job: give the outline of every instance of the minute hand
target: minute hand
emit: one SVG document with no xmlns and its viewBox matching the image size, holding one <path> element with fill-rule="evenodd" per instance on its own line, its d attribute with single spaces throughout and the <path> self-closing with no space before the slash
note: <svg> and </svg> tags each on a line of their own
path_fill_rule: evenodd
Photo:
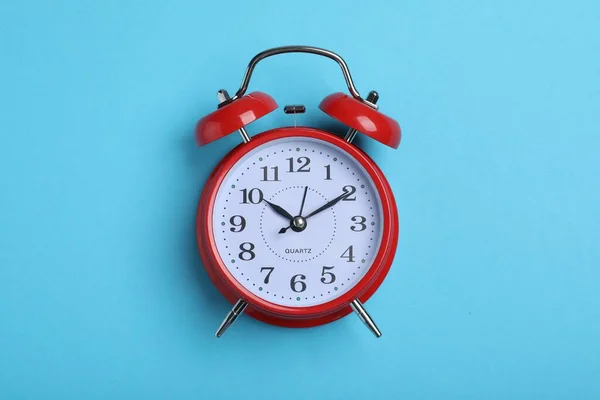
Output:
<svg viewBox="0 0 600 400">
<path fill-rule="evenodd" d="M 315 215 L 331 207 L 349 195 L 350 193 L 346 192 L 328 202 L 324 205 L 322 206 L 310 213 L 305 217 L 303 218 L 307 219 L 310 217 Z"/>
</svg>

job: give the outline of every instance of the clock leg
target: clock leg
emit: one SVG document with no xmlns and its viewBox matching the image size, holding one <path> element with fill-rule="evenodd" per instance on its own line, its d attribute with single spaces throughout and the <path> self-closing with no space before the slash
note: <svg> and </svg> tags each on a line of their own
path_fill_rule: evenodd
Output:
<svg viewBox="0 0 600 400">
<path fill-rule="evenodd" d="M 353 310 L 374 335 L 378 338 L 382 336 L 381 332 L 362 304 L 358 299 L 354 299 L 350 304 Z"/>
<path fill-rule="evenodd" d="M 244 311 L 248 304 L 243 299 L 238 299 L 238 300 L 233 307 L 221 324 L 219 328 L 216 333 L 217 338 L 221 337 L 222 335 Z"/>
</svg>

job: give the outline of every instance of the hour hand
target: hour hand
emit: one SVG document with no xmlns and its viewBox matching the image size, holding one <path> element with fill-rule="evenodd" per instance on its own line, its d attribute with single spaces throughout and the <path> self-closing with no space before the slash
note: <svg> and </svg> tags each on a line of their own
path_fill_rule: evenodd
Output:
<svg viewBox="0 0 600 400">
<path fill-rule="evenodd" d="M 291 214 L 281 207 L 275 204 L 263 199 L 264 203 L 265 202 L 278 214 L 290 221 L 292 221 L 294 217 Z"/>
</svg>

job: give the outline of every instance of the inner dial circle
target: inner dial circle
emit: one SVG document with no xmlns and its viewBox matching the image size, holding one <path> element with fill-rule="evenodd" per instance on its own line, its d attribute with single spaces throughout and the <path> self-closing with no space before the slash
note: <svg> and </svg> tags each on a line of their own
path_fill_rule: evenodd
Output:
<svg viewBox="0 0 600 400">
<path fill-rule="evenodd" d="M 368 172 L 352 155 L 341 148 L 324 140 L 300 136 L 288 136 L 272 140 L 254 148 L 240 158 L 226 173 L 217 191 L 213 206 L 212 229 L 218 256 L 233 278 L 249 292 L 271 303 L 292 307 L 307 307 L 329 302 L 345 293 L 357 284 L 371 267 L 380 247 L 383 227 L 381 200 L 376 186 Z M 306 226 L 296 225 L 296 232 L 290 226 L 290 221 L 302 215 Z"/>
<path fill-rule="evenodd" d="M 334 240 L 337 223 L 334 208 L 330 208 L 304 221 L 306 226 L 297 232 L 292 228 L 283 234 L 272 235 L 284 227 L 290 226 L 290 221 L 282 216 L 278 215 L 274 218 L 270 207 L 266 204 L 261 212 L 260 224 L 261 236 L 268 249 L 281 259 L 293 262 L 304 262 L 314 260 L 323 254 Z M 321 192 L 310 187 L 310 182 L 305 186 L 295 186 L 287 187 L 277 192 L 267 200 L 273 203 L 282 206 L 291 213 L 294 217 L 299 216 L 299 207 L 304 196 L 305 187 L 307 189 L 307 197 L 320 199 L 318 204 L 324 204 L 329 200 Z M 305 208 L 302 214 L 304 216 L 314 210 Z M 319 236 L 318 240 L 314 240 L 315 235 Z"/>
</svg>

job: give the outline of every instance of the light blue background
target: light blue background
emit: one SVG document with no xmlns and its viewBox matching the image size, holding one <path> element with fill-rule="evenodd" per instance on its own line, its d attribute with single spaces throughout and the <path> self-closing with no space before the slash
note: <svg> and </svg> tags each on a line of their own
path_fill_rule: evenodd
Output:
<svg viewBox="0 0 600 400">
<path fill-rule="evenodd" d="M 112 399 L 190 399 L 195 398 L 286 399 L 600 399 L 600 6 L 595 1 L 429 1 L 409 2 L 280 1 L 94 2 L 90 1 L 14 2 L 0 4 L 0 398 Z M 397 197 L 402 224 L 399 251 L 388 279 L 367 305 L 385 334 L 377 341 L 353 315 L 329 326 L 291 331 L 242 318 L 218 341 L 212 335 L 229 307 L 207 280 L 195 247 L 194 220 L 198 196 L 211 169 L 240 139 L 234 135 L 199 150 L 192 141 L 195 121 L 215 108 L 218 88 L 236 91 L 249 58 L 261 50 L 283 44 L 310 44 L 332 49 L 346 58 L 360 91 L 379 90 L 381 110 L 399 120 L 405 136 L 397 152 L 367 139 L 360 142 L 385 171 Z M 250 89 L 270 92 L 281 104 L 304 103 L 309 110 L 298 123 L 344 131 L 315 107 L 326 94 L 345 89 L 339 69 L 332 61 L 304 55 L 288 55 L 259 64 Z M 281 110 L 248 127 L 250 134 L 292 122 Z"/>
</svg>

